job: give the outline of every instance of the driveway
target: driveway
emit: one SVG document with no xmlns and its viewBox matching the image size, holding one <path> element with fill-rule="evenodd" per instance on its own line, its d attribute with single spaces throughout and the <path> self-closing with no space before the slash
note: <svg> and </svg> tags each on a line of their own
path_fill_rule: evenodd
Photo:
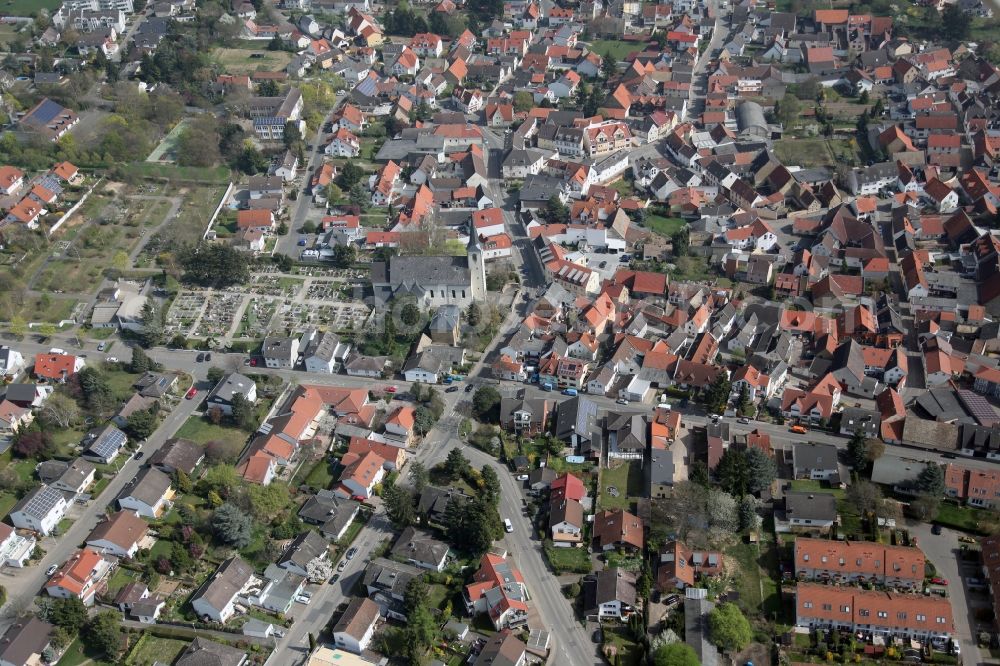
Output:
<svg viewBox="0 0 1000 666">
<path fill-rule="evenodd" d="M 932 535 L 930 524 L 907 520 L 906 525 L 911 535 L 917 538 L 919 546 L 935 567 L 939 575 L 947 580 L 955 627 L 955 637 L 960 643 L 964 664 L 983 664 L 973 633 L 977 626 L 975 615 L 975 609 L 990 606 L 987 597 L 981 593 L 970 593 L 965 584 L 965 578 L 970 576 L 982 577 L 978 566 L 959 559 L 960 545 L 958 538 L 962 533 L 945 528 L 940 535 Z"/>
</svg>

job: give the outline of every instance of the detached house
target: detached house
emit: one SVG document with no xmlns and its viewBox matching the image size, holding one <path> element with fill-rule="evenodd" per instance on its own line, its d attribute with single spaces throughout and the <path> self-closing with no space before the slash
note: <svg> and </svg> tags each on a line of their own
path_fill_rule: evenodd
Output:
<svg viewBox="0 0 1000 666">
<path fill-rule="evenodd" d="M 234 615 L 237 599 L 254 577 L 254 569 L 239 556 L 235 555 L 221 564 L 217 571 L 192 597 L 191 606 L 198 616 L 215 622 L 224 623 Z"/>
<path fill-rule="evenodd" d="M 100 552 L 88 547 L 80 550 L 67 561 L 49 580 L 45 585 L 45 590 L 49 596 L 66 599 L 77 597 L 87 606 L 94 605 L 96 596 L 104 591 L 107 578 L 117 565 L 117 559 L 103 556 Z"/>
<path fill-rule="evenodd" d="M 50 486 L 43 485 L 32 490 L 13 507 L 8 517 L 15 528 L 31 530 L 45 536 L 51 535 L 65 515 L 69 507 L 69 503 L 65 495 L 60 491 Z"/>
<path fill-rule="evenodd" d="M 593 534 L 597 547 L 604 551 L 620 548 L 630 551 L 641 551 L 644 545 L 644 529 L 642 521 L 636 516 L 622 509 L 616 510 L 605 510 L 595 515 L 593 526 Z"/>
<path fill-rule="evenodd" d="M 175 493 L 172 487 L 171 478 L 156 468 L 149 467 L 141 470 L 132 481 L 123 488 L 117 499 L 119 507 L 124 510 L 131 510 L 141 516 L 152 519 L 160 518 L 172 503 Z"/>
<path fill-rule="evenodd" d="M 479 570 L 473 576 L 473 582 L 465 586 L 465 598 L 467 613 L 487 613 L 495 629 L 515 628 L 526 624 L 528 619 L 527 593 L 522 574 L 503 557 L 490 553 L 483 556 Z"/>
</svg>

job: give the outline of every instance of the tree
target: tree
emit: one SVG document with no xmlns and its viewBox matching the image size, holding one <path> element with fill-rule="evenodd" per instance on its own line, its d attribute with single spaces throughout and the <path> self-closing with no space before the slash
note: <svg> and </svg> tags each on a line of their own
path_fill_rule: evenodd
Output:
<svg viewBox="0 0 1000 666">
<path fill-rule="evenodd" d="M 716 530 L 729 533 L 734 532 L 738 527 L 739 521 L 737 505 L 735 498 L 727 493 L 718 490 L 710 489 L 707 496 L 706 509 L 710 526 Z"/>
<path fill-rule="evenodd" d="M 706 391 L 705 400 L 707 406 L 710 411 L 716 413 L 721 413 L 725 408 L 728 401 L 731 390 L 731 383 L 725 372 L 719 372 Z"/>
<path fill-rule="evenodd" d="M 350 190 L 353 186 L 361 181 L 365 174 L 363 169 L 352 161 L 348 161 L 341 170 L 336 182 L 343 189 Z"/>
<path fill-rule="evenodd" d="M 355 262 L 357 258 L 356 248 L 352 245 L 345 244 L 333 246 L 332 254 L 332 258 L 334 265 L 340 268 L 350 268 Z"/>
<path fill-rule="evenodd" d="M 213 384 L 216 384 L 224 378 L 227 372 L 222 368 L 217 366 L 211 366 L 207 372 L 207 380 Z"/>
<path fill-rule="evenodd" d="M 720 459 L 715 471 L 721 487 L 727 492 L 736 496 L 742 496 L 748 492 L 750 483 L 749 470 L 746 457 L 742 451 L 730 447 L 725 451 Z"/>
<path fill-rule="evenodd" d="M 226 498 L 230 497 L 236 488 L 240 487 L 243 481 L 242 477 L 237 473 L 234 466 L 226 464 L 220 464 L 209 468 L 203 475 L 198 484 L 200 494 L 204 494 L 209 491 L 213 491 Z"/>
<path fill-rule="evenodd" d="M 690 233 L 686 224 L 671 235 L 672 250 L 675 257 L 683 257 L 689 255 L 690 243 Z"/>
<path fill-rule="evenodd" d="M 11 318 L 8 329 L 12 335 L 19 339 L 23 339 L 28 330 L 27 323 L 23 317 L 19 316 L 15 316 Z"/>
<path fill-rule="evenodd" d="M 940 506 L 941 500 L 937 497 L 926 495 L 920 495 L 909 503 L 909 514 L 915 519 L 926 522 L 934 520 L 937 516 Z"/>
<path fill-rule="evenodd" d="M 382 498 L 385 504 L 387 515 L 395 526 L 400 529 L 414 523 L 416 518 L 414 506 L 414 498 L 408 491 L 395 484 L 389 484 L 384 488 Z"/>
<path fill-rule="evenodd" d="M 77 596 L 63 599 L 55 599 L 46 607 L 42 608 L 40 614 L 41 619 L 46 620 L 74 635 L 78 633 L 87 620 L 88 614 L 87 608 Z"/>
<path fill-rule="evenodd" d="M 215 510 L 212 519 L 212 528 L 217 537 L 224 543 L 239 549 L 244 548 L 251 542 L 252 521 L 250 516 L 233 504 L 224 503 Z"/>
<path fill-rule="evenodd" d="M 271 521 L 288 506 L 290 499 L 288 488 L 285 484 L 276 483 L 267 485 L 249 484 L 248 496 L 251 512 L 258 521 Z"/>
<path fill-rule="evenodd" d="M 749 491 L 754 494 L 759 494 L 770 487 L 777 476 L 777 467 L 773 458 L 760 449 L 754 448 L 747 448 L 744 453 L 749 473 Z"/>
<path fill-rule="evenodd" d="M 110 410 L 115 402 L 111 388 L 107 380 L 99 371 L 92 367 L 86 366 L 77 373 L 77 378 L 85 404 L 93 412 L 102 414 Z"/>
<path fill-rule="evenodd" d="M 653 654 L 652 659 L 653 666 L 699 666 L 700 662 L 694 649 L 685 643 L 677 642 L 660 646 Z"/>
<path fill-rule="evenodd" d="M 175 481 L 178 491 L 182 494 L 188 494 L 192 492 L 193 488 L 193 482 L 189 474 L 182 470 L 178 469 L 175 473 Z"/>
<path fill-rule="evenodd" d="M 880 488 L 876 485 L 868 481 L 860 480 L 849 487 L 847 493 L 847 499 L 858 511 L 860 515 L 865 516 L 874 515 L 879 508 L 883 500 Z"/>
<path fill-rule="evenodd" d="M 258 94 L 263 97 L 276 97 L 279 93 L 279 89 L 275 80 L 264 80 L 258 86 Z"/>
<path fill-rule="evenodd" d="M 607 53 L 603 56 L 601 66 L 601 74 L 605 81 L 608 81 L 614 77 L 617 73 L 617 62 L 610 48 Z"/>
<path fill-rule="evenodd" d="M 528 111 L 535 106 L 533 97 L 530 92 L 521 90 L 515 93 L 513 99 L 513 106 L 515 111 L 520 113 Z"/>
<path fill-rule="evenodd" d="M 161 308 L 158 307 L 152 299 L 147 299 L 143 306 L 141 313 L 141 320 L 142 326 L 141 339 L 143 346 L 150 347 L 162 344 L 165 338 L 164 325 L 164 314 Z M 151 370 L 153 362 L 147 360 Z"/>
<path fill-rule="evenodd" d="M 859 428 L 854 434 L 848 443 L 847 450 L 848 460 L 854 470 L 859 471 L 867 469 L 869 462 L 867 455 L 867 441 L 862 431 Z"/>
<path fill-rule="evenodd" d="M 92 651 L 112 657 L 116 657 L 121 650 L 122 641 L 120 613 L 113 611 L 103 611 L 91 617 L 85 626 L 82 636 L 84 642 Z"/>
<path fill-rule="evenodd" d="M 234 164 L 238 170 L 249 175 L 255 175 L 267 171 L 269 164 L 268 158 L 253 144 L 248 141 L 244 144 Z"/>
<path fill-rule="evenodd" d="M 202 241 L 197 244 L 181 248 L 178 253 L 178 259 L 184 270 L 184 280 L 203 286 L 223 287 L 248 282 L 250 275 L 250 259 L 242 252 L 226 244 L 215 244 Z"/>
<path fill-rule="evenodd" d="M 152 361 L 141 347 L 137 346 L 132 347 L 131 360 L 129 366 L 129 371 L 133 373 L 141 374 L 149 371 Z"/>
<path fill-rule="evenodd" d="M 866 456 L 869 462 L 873 462 L 881 458 L 885 451 L 885 443 L 878 439 L 872 439 L 867 440 L 867 452 Z"/>
<path fill-rule="evenodd" d="M 326 198 L 331 203 L 338 203 L 343 197 L 343 191 L 336 183 L 331 181 L 326 187 Z"/>
<path fill-rule="evenodd" d="M 414 429 L 418 435 L 425 435 L 434 427 L 435 419 L 431 411 L 425 405 L 419 405 L 414 412 Z"/>
<path fill-rule="evenodd" d="M 967 39 L 970 33 L 970 20 L 968 15 L 964 12 L 960 6 L 957 4 L 947 4 L 941 14 L 942 33 L 948 39 L 957 42 Z"/>
<path fill-rule="evenodd" d="M 62 429 L 66 429 L 78 419 L 80 414 L 80 410 L 77 402 L 63 392 L 56 392 L 51 394 L 42 407 L 40 411 L 40 415 L 45 422 Z"/>
<path fill-rule="evenodd" d="M 133 439 L 144 440 L 154 433 L 157 423 L 156 412 L 152 409 L 146 409 L 144 410 L 138 410 L 129 415 L 126 420 L 125 432 L 130 435 Z"/>
<path fill-rule="evenodd" d="M 474 328 L 479 326 L 482 321 L 482 310 L 478 303 L 472 301 L 469 305 L 466 311 L 466 320 L 469 326 Z"/>
<path fill-rule="evenodd" d="M 473 415 L 479 420 L 484 422 L 495 423 L 499 422 L 499 409 L 501 398 L 499 391 L 494 386 L 483 385 L 476 389 L 473 398 Z"/>
<path fill-rule="evenodd" d="M 756 512 L 757 508 L 757 500 L 751 495 L 744 495 L 741 499 L 738 506 L 739 522 L 741 531 L 751 530 L 757 527 L 758 516 Z"/>
<path fill-rule="evenodd" d="M 545 221 L 551 224 L 559 224 L 569 222 L 570 213 L 569 209 L 562 201 L 558 195 L 554 194 L 549 199 L 545 207 L 541 210 L 540 215 Z"/>
<path fill-rule="evenodd" d="M 232 419 L 241 428 L 249 432 L 251 432 L 256 429 L 257 425 L 252 403 L 241 393 L 235 393 L 231 401 Z"/>
<path fill-rule="evenodd" d="M 206 462 L 212 465 L 217 465 L 220 463 L 230 463 L 235 462 L 237 457 L 242 449 L 242 444 L 236 441 L 226 440 L 210 440 L 205 447 Z"/>
<path fill-rule="evenodd" d="M 775 105 L 775 116 L 779 123 L 786 129 L 793 126 L 801 114 L 801 104 L 798 98 L 794 95 L 785 95 Z"/>
<path fill-rule="evenodd" d="M 498 475 L 495 469 L 491 465 L 487 465 L 482 468 L 481 474 L 486 497 L 493 505 L 498 505 L 501 497 L 501 483 Z"/>
<path fill-rule="evenodd" d="M 696 460 L 689 466 L 688 481 L 707 488 L 710 484 L 710 478 L 709 471 L 706 464 L 700 460 Z"/>
<path fill-rule="evenodd" d="M 429 483 L 429 474 L 425 465 L 421 462 L 417 460 L 413 460 L 409 464 L 408 475 L 416 493 L 420 494 Z"/>
<path fill-rule="evenodd" d="M 349 202 L 357 207 L 362 211 L 367 210 L 370 206 L 371 202 L 371 198 L 367 189 L 360 181 L 350 187 L 348 198 Z"/>
<path fill-rule="evenodd" d="M 712 610 L 709 616 L 709 638 L 711 642 L 724 651 L 737 652 L 741 651 L 750 643 L 752 636 L 750 624 L 737 605 L 733 603 L 723 603 Z"/>
<path fill-rule="evenodd" d="M 444 464 L 444 470 L 449 480 L 453 481 L 463 477 L 469 469 L 469 462 L 462 452 L 459 448 L 452 448 L 448 454 Z"/>
<path fill-rule="evenodd" d="M 928 463 L 918 476 L 916 482 L 916 487 L 921 494 L 939 498 L 945 494 L 946 489 L 943 470 L 940 466 L 934 463 Z"/>
<path fill-rule="evenodd" d="M 218 122 L 212 113 L 196 114 L 183 128 L 177 142 L 177 149 L 178 163 L 182 166 L 196 166 L 203 167 L 215 165 L 221 159 Z"/>
<path fill-rule="evenodd" d="M 19 431 L 15 434 L 13 447 L 14 453 L 23 458 L 46 459 L 51 457 L 54 452 L 54 445 L 51 435 L 47 432 L 34 429 Z"/>
</svg>

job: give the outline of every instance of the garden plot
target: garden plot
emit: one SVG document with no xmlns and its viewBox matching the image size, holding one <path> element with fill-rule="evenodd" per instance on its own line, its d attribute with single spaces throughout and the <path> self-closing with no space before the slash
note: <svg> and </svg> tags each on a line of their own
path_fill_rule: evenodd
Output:
<svg viewBox="0 0 1000 666">
<path fill-rule="evenodd" d="M 174 300 L 166 315 L 165 330 L 167 334 L 172 335 L 177 334 L 188 335 L 191 328 L 201 316 L 206 304 L 206 296 L 203 292 L 181 291 Z"/>
<path fill-rule="evenodd" d="M 244 297 L 241 293 L 214 293 L 209 296 L 204 312 L 195 330 L 192 334 L 195 337 L 219 337 L 226 336 L 236 320 Z"/>
<path fill-rule="evenodd" d="M 353 303 L 329 303 L 321 305 L 313 304 L 296 303 L 282 305 L 279 311 L 279 328 L 297 329 L 307 326 L 316 326 L 328 328 L 335 330 L 343 330 L 360 327 L 366 321 L 369 315 L 369 307 L 363 304 Z"/>
</svg>

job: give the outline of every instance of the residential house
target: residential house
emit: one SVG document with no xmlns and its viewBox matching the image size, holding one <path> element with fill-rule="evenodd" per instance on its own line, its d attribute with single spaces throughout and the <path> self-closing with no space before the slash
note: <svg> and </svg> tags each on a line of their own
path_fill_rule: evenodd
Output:
<svg viewBox="0 0 1000 666">
<path fill-rule="evenodd" d="M 33 555 L 37 542 L 36 537 L 18 534 L 11 526 L 0 522 L 0 566 L 5 566 L 17 568 L 23 568 Z"/>
<path fill-rule="evenodd" d="M 464 596 L 467 613 L 486 613 L 496 630 L 517 628 L 526 624 L 528 619 L 527 592 L 522 575 L 506 558 L 488 552 L 482 558 L 479 570 L 473 574 L 473 581 L 465 587 Z"/>
<path fill-rule="evenodd" d="M 914 546 L 896 546 L 870 542 L 840 541 L 799 537 L 794 543 L 794 566 L 797 579 L 840 584 L 851 584 L 856 585 L 873 584 L 920 590 L 925 577 L 925 557 L 921 550 Z"/>
<path fill-rule="evenodd" d="M 557 502 L 550 502 L 549 523 L 553 544 L 558 547 L 577 546 L 583 542 L 584 512 L 583 507 L 577 500 L 565 499 Z"/>
<path fill-rule="evenodd" d="M 48 485 L 42 485 L 28 492 L 11 510 L 8 516 L 13 526 L 17 528 L 31 530 L 45 536 L 51 535 L 65 515 L 69 507 L 69 503 L 64 493 Z"/>
<path fill-rule="evenodd" d="M 328 540 L 335 541 L 343 537 L 357 515 L 360 505 L 356 501 L 343 499 L 330 490 L 320 490 L 318 493 L 308 498 L 299 510 L 298 515 L 304 522 L 319 526 L 320 531 Z"/>
<path fill-rule="evenodd" d="M 277 566 L 301 577 L 306 577 L 310 576 L 309 565 L 314 562 L 325 562 L 329 560 L 329 543 L 316 532 L 311 530 L 306 530 L 293 539 L 288 545 L 282 555 L 276 562 Z"/>
<path fill-rule="evenodd" d="M 662 592 L 674 589 L 684 589 L 695 584 L 701 575 L 715 576 L 721 574 L 724 558 L 721 552 L 693 550 L 687 547 L 682 541 L 671 541 L 664 546 L 659 555 L 659 561 L 657 569 L 657 588 Z"/>
<path fill-rule="evenodd" d="M 83 453 L 83 457 L 94 462 L 107 465 L 113 462 L 118 456 L 127 443 L 127 438 L 124 432 L 109 423 L 98 430 L 89 434 L 83 443 L 85 447 Z"/>
<path fill-rule="evenodd" d="M 447 544 L 435 539 L 425 532 L 419 531 L 412 527 L 408 527 L 403 530 L 392 549 L 391 554 L 421 568 L 440 572 L 444 568 L 450 549 Z"/>
<path fill-rule="evenodd" d="M 239 373 L 230 373 L 221 379 L 217 385 L 212 389 L 206 398 L 206 410 L 216 408 L 226 415 L 232 415 L 232 403 L 235 395 L 240 394 L 251 403 L 257 403 L 257 391 L 255 382 L 249 378 Z"/>
<path fill-rule="evenodd" d="M 148 530 L 148 523 L 131 511 L 120 511 L 113 514 L 99 523 L 87 538 L 86 544 L 93 549 L 101 553 L 109 554 L 119 558 L 134 558 L 147 534 Z"/>
<path fill-rule="evenodd" d="M 837 447 L 831 444 L 797 442 L 793 445 L 792 454 L 794 475 L 796 479 L 806 479 L 830 481 L 836 483 L 840 482 L 840 476 Z"/>
<path fill-rule="evenodd" d="M 611 567 L 598 572 L 584 580 L 584 609 L 587 616 L 597 616 L 599 621 L 612 620 L 624 623 L 635 612 L 640 609 L 635 574 L 615 567 Z"/>
<path fill-rule="evenodd" d="M 96 596 L 104 591 L 109 576 L 117 565 L 117 558 L 107 557 L 93 548 L 86 547 L 78 551 L 53 574 L 44 587 L 49 596 L 67 599 L 77 597 L 87 606 L 94 605 Z"/>
<path fill-rule="evenodd" d="M 48 654 L 52 635 L 55 630 L 54 625 L 32 616 L 18 617 L 7 629 L 0 640 L 0 666 L 32 666 L 45 663 L 44 656 Z"/>
<path fill-rule="evenodd" d="M 824 533 L 828 533 L 838 519 L 836 501 L 833 495 L 829 493 L 812 493 L 797 491 L 789 491 L 785 493 L 784 504 L 784 515 L 776 514 L 776 530 L 780 532 L 800 531 Z"/>
<path fill-rule="evenodd" d="M 237 600 L 254 577 L 254 569 L 237 554 L 222 563 L 219 568 L 193 596 L 191 602 L 192 608 L 198 616 L 215 622 L 226 623 L 235 613 Z"/>
<path fill-rule="evenodd" d="M 368 598 L 353 598 L 341 618 L 332 630 L 334 641 L 337 647 L 355 654 L 360 654 L 367 649 L 373 637 L 377 624 L 381 617 L 379 605 Z"/>
<path fill-rule="evenodd" d="M 606 510 L 596 513 L 593 524 L 593 533 L 596 544 L 601 550 L 606 551 L 618 548 L 634 551 L 641 551 L 644 545 L 644 529 L 642 521 L 636 516 L 622 509 Z"/>
<path fill-rule="evenodd" d="M 204 447 L 189 440 L 178 438 L 171 438 L 149 458 L 149 464 L 168 475 L 181 471 L 190 476 L 204 459 Z"/>
<path fill-rule="evenodd" d="M 131 510 L 141 516 L 152 519 L 160 518 L 171 505 L 175 494 L 170 476 L 155 468 L 150 467 L 141 469 L 131 482 L 124 487 L 117 497 L 118 506 L 123 510 Z"/>
</svg>

